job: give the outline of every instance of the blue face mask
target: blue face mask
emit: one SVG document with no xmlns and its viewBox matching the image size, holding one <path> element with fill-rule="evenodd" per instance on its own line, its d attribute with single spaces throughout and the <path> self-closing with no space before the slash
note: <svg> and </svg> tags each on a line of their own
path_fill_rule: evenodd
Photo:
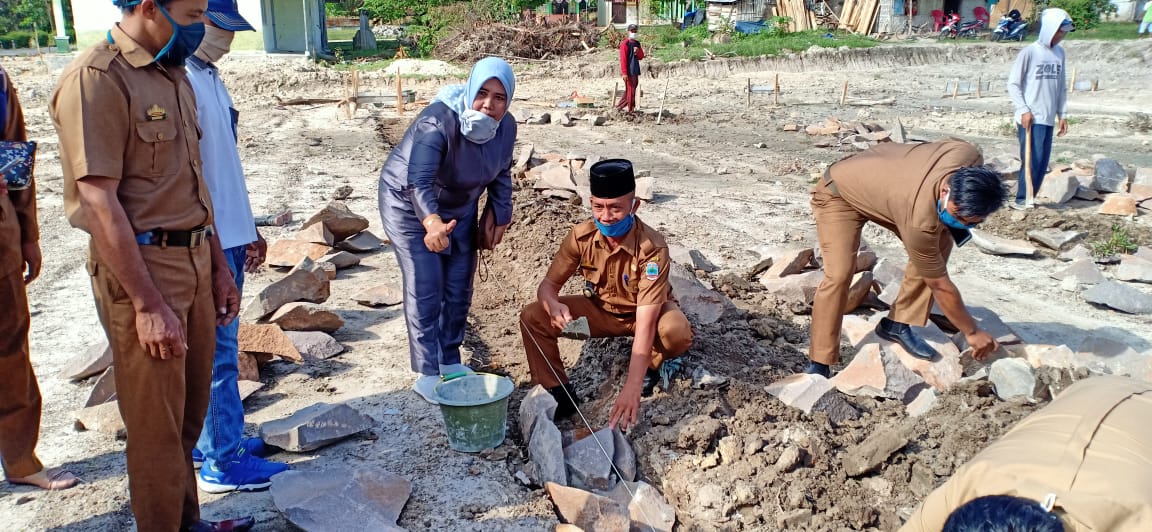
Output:
<svg viewBox="0 0 1152 532">
<path fill-rule="evenodd" d="M 938 214 L 940 221 L 950 228 L 964 230 L 969 229 L 975 225 L 966 225 L 953 216 L 946 208 L 948 200 L 948 193 L 946 193 L 943 199 L 938 201 Z"/>
<path fill-rule="evenodd" d="M 634 222 L 634 215 L 630 212 L 629 215 L 620 221 L 610 224 L 603 224 L 598 219 L 593 218 L 595 225 L 604 236 L 614 238 L 620 238 L 627 234 L 633 226 Z"/>
<path fill-rule="evenodd" d="M 178 25 L 165 9 L 157 3 L 157 7 L 173 27 L 173 34 L 166 46 L 155 56 L 155 60 L 164 66 L 173 67 L 183 66 L 186 59 L 192 55 L 199 47 L 206 33 L 205 24 L 201 22 L 185 25 Z"/>
</svg>

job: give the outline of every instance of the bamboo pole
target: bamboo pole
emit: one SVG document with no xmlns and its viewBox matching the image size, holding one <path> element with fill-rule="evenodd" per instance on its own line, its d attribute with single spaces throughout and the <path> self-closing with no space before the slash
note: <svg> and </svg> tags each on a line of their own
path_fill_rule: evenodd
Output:
<svg viewBox="0 0 1152 532">
<path fill-rule="evenodd" d="M 670 76 L 666 76 L 666 81 L 661 98 L 656 124 L 660 126 L 662 119 L 662 115 L 664 108 L 668 90 L 670 80 Z M 749 84 L 749 89 L 752 87 Z M 749 90 L 749 95 L 752 93 Z"/>
<path fill-rule="evenodd" d="M 779 73 L 775 73 L 774 90 L 773 94 L 774 98 L 774 105 L 779 105 L 779 96 L 780 90 L 779 77 Z"/>
<path fill-rule="evenodd" d="M 839 104 L 842 108 L 845 104 L 848 92 L 848 80 L 844 80 L 842 88 L 842 91 Z"/>
<path fill-rule="evenodd" d="M 952 95 L 952 99 L 954 100 L 958 98 L 959 86 L 960 80 L 961 79 L 957 78 L 954 83 L 954 89 Z"/>
<path fill-rule="evenodd" d="M 981 96 L 982 77 L 978 77 L 975 92 L 977 100 L 981 98 Z"/>
<path fill-rule="evenodd" d="M 1072 72 L 1071 81 L 1068 92 L 1071 93 L 1075 91 L 1075 88 L 1077 76 L 1077 69 L 1073 68 Z"/>
</svg>

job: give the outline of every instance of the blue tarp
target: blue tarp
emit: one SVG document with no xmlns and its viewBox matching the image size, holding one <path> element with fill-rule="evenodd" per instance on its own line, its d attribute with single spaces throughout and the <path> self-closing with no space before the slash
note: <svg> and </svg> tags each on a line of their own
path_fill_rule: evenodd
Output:
<svg viewBox="0 0 1152 532">
<path fill-rule="evenodd" d="M 762 20 L 761 21 L 749 22 L 735 22 L 735 31 L 742 34 L 749 35 L 759 33 L 768 29 L 768 24 Z"/>
</svg>

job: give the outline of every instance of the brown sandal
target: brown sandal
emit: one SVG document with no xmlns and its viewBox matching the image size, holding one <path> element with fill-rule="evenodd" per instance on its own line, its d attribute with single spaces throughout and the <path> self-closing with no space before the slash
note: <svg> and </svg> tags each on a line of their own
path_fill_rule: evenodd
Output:
<svg viewBox="0 0 1152 532">
<path fill-rule="evenodd" d="M 44 469 L 37 473 L 29 476 L 8 478 L 7 480 L 10 484 L 23 485 L 29 485 L 48 490 L 61 490 L 71 488 L 80 482 L 80 479 L 75 476 L 70 472 L 65 470 L 54 470 Z"/>
</svg>

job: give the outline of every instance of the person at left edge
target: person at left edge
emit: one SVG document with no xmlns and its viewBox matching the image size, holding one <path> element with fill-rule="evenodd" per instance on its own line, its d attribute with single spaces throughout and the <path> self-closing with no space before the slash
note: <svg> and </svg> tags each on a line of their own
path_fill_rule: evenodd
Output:
<svg viewBox="0 0 1152 532">
<path fill-rule="evenodd" d="M 89 270 L 98 314 L 112 348 L 119 408 L 128 434 L 126 450 L 129 493 L 137 530 L 144 532 L 248 530 L 253 524 L 252 518 L 218 522 L 201 521 L 192 456 L 209 400 L 216 326 L 229 324 L 238 315 L 239 297 L 218 237 L 212 232 L 213 210 L 201 163 L 195 97 L 186 77 L 184 62 L 201 44 L 207 0 L 112 0 L 123 15 L 106 37 L 73 60 L 64 70 L 50 99 L 50 113 L 58 134 L 64 179 L 64 211 L 70 224 L 90 234 Z"/>
<path fill-rule="evenodd" d="M 435 387 L 442 376 L 472 371 L 461 363 L 460 347 L 463 342 L 478 254 L 478 224 L 490 218 L 493 228 L 486 246 L 497 246 L 512 218 L 512 187 L 510 170 L 517 131 L 516 121 L 507 110 L 516 86 L 512 69 L 503 59 L 488 57 L 476 63 L 466 84 L 447 86 L 415 120 L 382 167 L 379 185 L 379 207 L 386 235 L 391 240 L 402 273 L 405 317 L 407 326 L 412 370 L 419 375 L 413 387 L 422 398 L 436 404 Z M 486 214 L 478 219 L 479 196 L 487 189 Z"/>
<path fill-rule="evenodd" d="M 256 229 L 236 142 L 238 113 L 215 65 L 229 52 L 236 31 L 255 31 L 241 15 L 236 0 L 209 0 L 205 36 L 195 54 L 187 59 L 188 80 L 196 93 L 198 121 L 203 135 L 199 143 L 204 170 L 215 214 L 215 228 L 238 290 L 242 291 L 245 272 L 254 272 L 264 261 L 267 244 Z M 197 480 L 199 489 L 211 493 L 223 493 L 235 490 L 248 491 L 269 488 L 272 476 L 288 469 L 288 465 L 264 460 L 265 446 L 261 438 L 242 438 L 244 426 L 244 410 L 238 387 L 238 319 L 227 325 L 217 327 L 210 400 L 201 435 L 193 454 L 193 465 L 201 465 Z"/>
</svg>

